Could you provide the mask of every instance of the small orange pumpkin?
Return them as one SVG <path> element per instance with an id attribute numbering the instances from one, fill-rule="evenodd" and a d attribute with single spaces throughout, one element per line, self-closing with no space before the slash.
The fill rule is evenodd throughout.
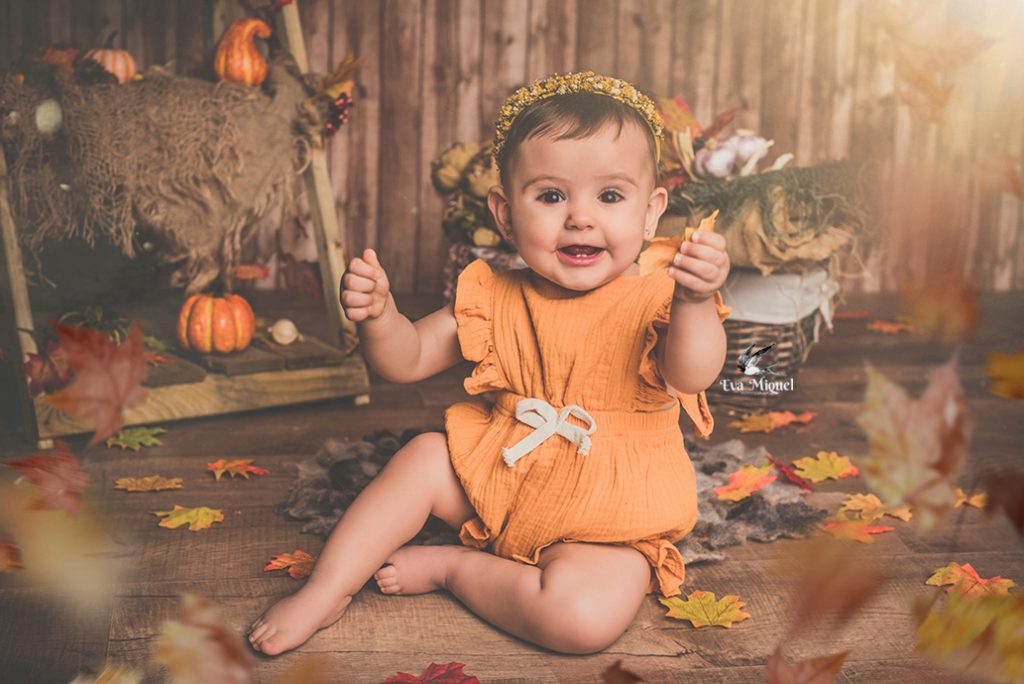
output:
<path id="1" fill-rule="evenodd" d="M 113 48 L 113 40 L 116 35 L 116 30 L 108 36 L 103 48 L 89 50 L 83 57 L 97 61 L 104 69 L 112 74 L 117 78 L 119 83 L 124 84 L 132 80 L 136 73 L 136 65 L 133 57 L 128 51 Z"/>
<path id="2" fill-rule="evenodd" d="M 236 294 L 226 294 L 222 296 L 214 296 L 203 294 L 193 294 L 186 300 L 178 316 L 177 331 L 178 339 L 183 348 L 203 353 L 227 353 L 243 350 L 248 347 L 255 329 L 255 319 L 253 311 L 248 302 L 242 297 Z"/>
<path id="3" fill-rule="evenodd" d="M 218 46 L 214 60 L 214 69 L 220 79 L 250 85 L 260 85 L 266 78 L 268 67 L 266 62 L 254 44 L 254 36 L 265 39 L 271 35 L 271 28 L 263 21 L 256 18 L 245 18 L 234 21 L 227 29 Z"/>

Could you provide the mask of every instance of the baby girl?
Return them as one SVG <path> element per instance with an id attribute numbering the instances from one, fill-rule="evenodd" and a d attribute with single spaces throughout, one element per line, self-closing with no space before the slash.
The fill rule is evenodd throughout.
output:
<path id="1" fill-rule="evenodd" d="M 326 542 L 310 578 L 300 590 L 272 605 L 247 631 L 253 647 L 271 656 L 299 646 L 318 630 L 336 622 L 371 575 L 384 594 L 409 595 L 446 589 L 481 618 L 517 637 L 558 652 L 582 654 L 604 650 L 627 630 L 648 592 L 677 596 L 684 578 L 683 559 L 674 544 L 692 530 L 697 518 L 696 482 L 680 428 L 681 408 L 704 436 L 714 427 L 703 390 L 714 382 L 725 362 L 726 336 L 721 322 L 729 313 L 718 292 L 730 269 L 723 236 L 699 230 L 680 246 L 672 266 L 641 275 L 636 262 L 645 240 L 651 240 L 667 203 L 667 190 L 656 185 L 662 123 L 652 101 L 625 81 L 585 72 L 546 78 L 511 95 L 499 117 L 493 150 L 501 181 L 489 191 L 488 205 L 498 227 L 529 267 L 520 271 L 494 272 L 478 259 L 459 275 L 454 303 L 412 323 L 397 310 L 386 272 L 372 249 L 351 261 L 342 280 L 341 301 L 349 318 L 358 323 L 363 352 L 370 365 L 389 382 L 416 383 L 467 359 L 476 363 L 465 390 L 494 398 L 459 402 L 445 411 L 445 432 L 422 433 L 399 450 L 344 514 Z M 460 532 L 461 546 L 406 546 L 432 514 Z"/>

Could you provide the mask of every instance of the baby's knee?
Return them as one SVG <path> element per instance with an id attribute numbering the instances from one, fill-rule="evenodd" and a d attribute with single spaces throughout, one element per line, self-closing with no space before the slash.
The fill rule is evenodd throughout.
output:
<path id="1" fill-rule="evenodd" d="M 570 654 L 590 654 L 602 651 L 618 640 L 628 627 L 628 623 L 622 625 L 597 602 L 578 596 L 570 596 L 549 606 L 548 616 L 541 628 L 546 647 L 559 652 Z"/>
<path id="2" fill-rule="evenodd" d="M 425 474 L 442 471 L 446 468 L 450 468 L 446 434 L 439 432 L 424 432 L 412 438 L 397 452 L 393 455 L 390 462 L 406 467 L 417 468 Z"/>

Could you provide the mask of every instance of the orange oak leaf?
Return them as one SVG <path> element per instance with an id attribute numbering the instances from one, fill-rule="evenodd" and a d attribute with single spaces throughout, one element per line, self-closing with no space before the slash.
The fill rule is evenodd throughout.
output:
<path id="1" fill-rule="evenodd" d="M 736 595 L 726 595 L 717 600 L 714 592 L 695 590 L 684 599 L 679 597 L 659 598 L 659 602 L 669 609 L 667 616 L 682 620 L 689 620 L 695 628 L 707 626 L 719 626 L 731 628 L 734 624 L 750 618 L 749 614 L 741 610 L 746 604 Z"/>
<path id="2" fill-rule="evenodd" d="M 954 507 L 960 507 L 964 505 L 972 506 L 978 508 L 985 508 L 987 504 L 987 494 L 983 491 L 968 497 L 961 487 L 957 487 L 955 491 L 956 500 L 954 502 Z"/>
<path id="3" fill-rule="evenodd" d="M 395 675 L 383 681 L 382 684 L 414 683 L 427 684 L 480 684 L 480 680 L 476 676 L 467 675 L 463 672 L 464 664 L 455 662 L 444 664 L 432 663 L 422 674 L 418 676 L 403 672 L 399 672 Z"/>
<path id="4" fill-rule="evenodd" d="M 766 684 L 831 684 L 839 674 L 843 663 L 851 651 L 846 651 L 797 662 L 793 664 L 787 663 L 783 656 L 780 646 L 775 649 L 766 666 L 764 676 Z"/>
<path id="5" fill-rule="evenodd" d="M 0 539 L 0 572 L 11 572 L 17 570 L 23 569 L 21 554 L 20 548 L 9 540 L 4 539 Z"/>
<path id="6" fill-rule="evenodd" d="M 211 527 L 213 523 L 222 522 L 224 518 L 222 510 L 203 507 L 188 508 L 175 504 L 172 511 L 154 511 L 154 515 L 167 518 L 160 521 L 159 526 L 173 529 L 188 524 L 188 531 L 199 531 Z"/>
<path id="7" fill-rule="evenodd" d="M 164 620 L 153 648 L 152 660 L 168 669 L 173 682 L 216 682 L 220 684 L 252 684 L 251 658 L 243 643 L 238 630 L 222 616 L 218 606 L 204 597 L 193 594 L 184 594 L 181 612 L 178 620 Z"/>
<path id="8" fill-rule="evenodd" d="M 138 323 L 133 323 L 123 344 L 117 345 L 104 333 L 89 328 L 53 323 L 60 338 L 61 353 L 74 374 L 74 380 L 68 387 L 43 398 L 45 402 L 73 416 L 92 421 L 96 429 L 89 445 L 93 445 L 117 433 L 123 424 L 122 409 L 142 404 L 147 394 L 141 384 L 149 371 L 143 357 L 143 333 Z"/>
<path id="9" fill-rule="evenodd" d="M 859 475 L 859 470 L 853 465 L 848 457 L 838 455 L 835 451 L 828 452 L 820 450 L 815 457 L 804 457 L 792 462 L 796 467 L 796 473 L 802 477 L 816 483 L 831 479 L 840 479 Z"/>
<path id="10" fill-rule="evenodd" d="M 984 480 L 989 496 L 985 510 L 988 515 L 992 515 L 998 509 L 1003 510 L 1019 534 L 1024 535 L 1024 472 L 1013 469 L 1003 469 L 986 474 Z"/>
<path id="11" fill-rule="evenodd" d="M 715 222 L 719 210 L 715 210 L 711 215 L 702 219 L 698 227 L 686 227 L 683 236 L 659 237 L 652 238 L 648 247 L 640 255 L 637 263 L 641 276 L 652 272 L 669 267 L 683 242 L 690 240 L 694 232 L 698 230 L 710 232 L 714 232 Z"/>
<path id="12" fill-rule="evenodd" d="M 870 322 L 866 325 L 867 329 L 889 334 L 897 334 L 914 331 L 912 327 L 909 323 L 880 320 L 875 320 Z"/>
<path id="13" fill-rule="evenodd" d="M 55 453 L 39 453 L 5 464 L 17 470 L 36 488 L 36 495 L 32 506 L 32 510 L 63 510 L 71 518 L 76 518 L 82 507 L 82 493 L 89 484 L 89 476 L 82 469 L 75 455 L 69 451 L 67 443 L 57 439 Z"/>
<path id="14" fill-rule="evenodd" d="M 991 394 L 1008 398 L 1024 398 L 1024 349 L 1019 349 L 1016 354 L 1006 354 L 998 352 L 990 352 L 987 358 L 986 373 L 991 382 Z"/>
<path id="15" fill-rule="evenodd" d="M 738 427 L 742 433 L 753 432 L 771 432 L 778 428 L 795 423 L 808 424 L 817 414 L 808 410 L 798 415 L 788 411 L 772 411 L 761 413 L 748 414 L 738 421 L 731 421 L 728 427 Z"/>
<path id="16" fill-rule="evenodd" d="M 283 570 L 287 569 L 290 576 L 294 579 L 298 580 L 309 576 L 313 568 L 316 558 L 304 551 L 297 549 L 292 553 L 284 553 L 273 556 L 271 560 L 263 569 L 264 572 L 278 570 Z"/>
<path id="17" fill-rule="evenodd" d="M 1017 586 L 1013 580 L 1004 578 L 998 576 L 986 579 L 981 577 L 969 562 L 961 566 L 955 562 L 950 562 L 947 566 L 937 569 L 925 583 L 929 585 L 938 586 L 951 585 L 946 587 L 947 592 L 955 591 L 965 596 L 970 597 L 993 594 L 1007 594 L 1010 588 Z"/>
<path id="18" fill-rule="evenodd" d="M 752 493 L 768 485 L 776 479 L 776 475 L 773 471 L 774 466 L 770 463 L 761 466 L 747 465 L 742 466 L 739 470 L 731 473 L 728 484 L 712 488 L 719 500 L 738 501 L 744 499 Z"/>
<path id="19" fill-rule="evenodd" d="M 602 684 L 633 684 L 636 682 L 648 681 L 633 672 L 621 667 L 622 660 L 618 659 L 602 672 Z"/>
<path id="20" fill-rule="evenodd" d="M 157 491 L 172 489 L 182 489 L 183 478 L 167 478 L 157 475 L 153 475 L 140 478 L 130 478 L 132 477 L 120 478 L 115 481 L 115 489 L 125 490 L 130 492 Z"/>
<path id="21" fill-rule="evenodd" d="M 867 544 L 875 543 L 875 539 L 871 536 L 891 531 L 896 529 L 890 526 L 878 525 L 871 525 L 869 521 L 860 519 L 849 519 L 844 516 L 837 516 L 827 520 L 822 527 L 825 532 L 839 539 L 858 541 Z"/>
<path id="22" fill-rule="evenodd" d="M 863 411 L 857 420 L 868 436 L 869 455 L 857 457 L 857 464 L 870 489 L 888 506 L 910 504 L 921 531 L 931 529 L 937 520 L 950 510 L 955 499 L 954 488 L 967 456 L 967 446 L 973 433 L 975 418 L 966 405 L 957 375 L 955 355 L 950 362 L 929 371 L 929 383 L 919 400 L 911 400 L 904 390 L 867 364 L 868 381 Z"/>
<path id="23" fill-rule="evenodd" d="M 876 495 L 870 494 L 851 494 L 840 507 L 839 511 L 845 513 L 855 513 L 855 517 L 870 522 L 887 515 L 898 518 L 906 522 L 911 519 L 912 514 L 909 506 L 894 507 L 886 507 Z"/>
<path id="24" fill-rule="evenodd" d="M 234 477 L 240 475 L 247 479 L 250 473 L 256 475 L 264 475 L 269 474 L 268 470 L 258 467 L 250 465 L 254 459 L 237 459 L 231 460 L 219 459 L 212 463 L 208 463 L 208 469 L 215 474 L 215 478 L 219 481 L 222 475 L 226 473 Z"/>

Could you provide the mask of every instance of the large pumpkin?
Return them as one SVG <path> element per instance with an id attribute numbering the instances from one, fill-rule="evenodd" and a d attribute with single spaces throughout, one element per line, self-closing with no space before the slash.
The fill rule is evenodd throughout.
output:
<path id="1" fill-rule="evenodd" d="M 132 80 L 136 73 L 136 64 L 131 54 L 127 51 L 113 48 L 113 42 L 116 32 L 112 32 L 108 37 L 103 48 L 90 50 L 83 56 L 97 62 L 107 71 L 115 76 L 120 84 L 124 84 Z"/>
<path id="2" fill-rule="evenodd" d="M 250 343 L 255 327 L 255 319 L 252 309 L 245 299 L 235 294 L 226 294 L 221 297 L 195 293 L 186 300 L 178 316 L 177 334 L 179 342 L 184 348 L 202 353 L 228 353 L 245 349 Z"/>
<path id="3" fill-rule="evenodd" d="M 271 35 L 271 28 L 263 21 L 256 18 L 244 18 L 235 21 L 227 29 L 218 46 L 214 60 L 214 69 L 220 79 L 250 85 L 260 85 L 267 75 L 268 65 L 255 46 L 254 36 L 266 39 Z"/>

